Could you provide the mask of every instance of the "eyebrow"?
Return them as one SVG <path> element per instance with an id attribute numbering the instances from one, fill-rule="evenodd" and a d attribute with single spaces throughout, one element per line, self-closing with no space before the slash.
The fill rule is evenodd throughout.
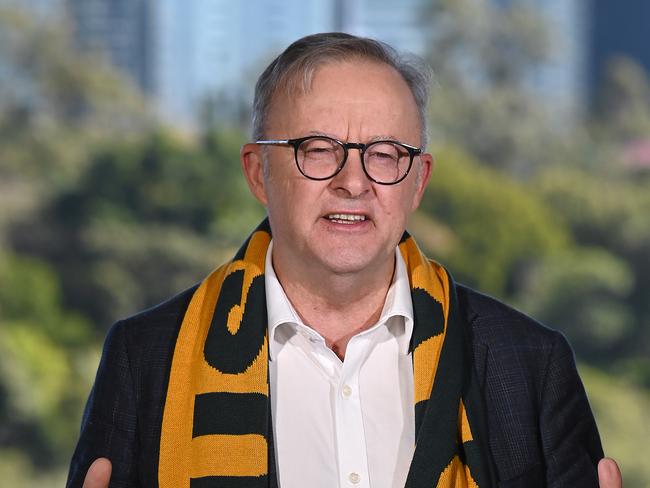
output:
<path id="1" fill-rule="evenodd" d="M 369 143 L 382 140 L 389 140 L 397 142 L 403 142 L 399 138 L 393 135 L 384 134 L 378 135 L 372 137 L 368 139 L 365 143 Z M 319 136 L 328 137 L 337 140 L 341 140 L 341 142 L 350 142 L 348 141 L 344 141 L 340 139 L 332 134 L 324 132 L 318 131 L 310 131 L 305 134 L 305 136 Z M 360 141 L 354 141 L 357 142 L 362 142 Z"/>

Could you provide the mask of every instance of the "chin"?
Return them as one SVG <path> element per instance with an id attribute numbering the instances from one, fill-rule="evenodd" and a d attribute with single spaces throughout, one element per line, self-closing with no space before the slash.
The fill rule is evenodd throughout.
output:
<path id="1" fill-rule="evenodd" d="M 351 274 L 361 272 L 371 267 L 379 266 L 380 261 L 379 256 L 370 254 L 365 250 L 360 249 L 353 251 L 349 249 L 338 249 L 323 253 L 316 253 L 321 256 L 319 260 L 325 268 L 336 274 Z"/>

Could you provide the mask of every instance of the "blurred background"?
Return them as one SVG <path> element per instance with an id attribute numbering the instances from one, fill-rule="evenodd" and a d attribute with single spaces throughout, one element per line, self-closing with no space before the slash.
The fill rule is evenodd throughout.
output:
<path id="1" fill-rule="evenodd" d="M 77 437 L 82 409 L 94 377 L 105 333 L 114 321 L 156 303 L 194 284 L 234 251 L 264 213 L 249 195 L 239 169 L 238 151 L 249 135 L 250 104 L 255 80 L 267 62 L 294 39 L 312 32 L 338 30 L 372 36 L 424 57 L 436 72 L 430 107 L 431 149 L 437 161 L 428 193 L 410 228 L 426 252 L 449 267 L 456 279 L 513 304 L 570 337 L 607 452 L 621 463 L 626 488 L 650 487 L 650 465 L 645 445 L 650 437 L 650 84 L 650 4 L 644 0 L 617 2 L 602 0 L 247 0 L 0 0 L 0 484 L 10 487 L 62 486 Z"/>

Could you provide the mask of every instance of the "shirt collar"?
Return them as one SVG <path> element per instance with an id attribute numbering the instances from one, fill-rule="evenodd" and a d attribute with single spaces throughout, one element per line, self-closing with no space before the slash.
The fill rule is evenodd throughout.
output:
<path id="1" fill-rule="evenodd" d="M 404 318 L 403 323 L 403 333 L 397 330 L 392 331 L 397 337 L 401 354 L 407 354 L 411 338 L 414 325 L 414 317 L 411 290 L 405 263 L 399 248 L 395 249 L 395 269 L 392 282 L 389 288 L 378 323 L 382 323 L 395 316 L 400 316 Z M 397 322 L 401 324 L 402 320 Z"/>
<path id="2" fill-rule="evenodd" d="M 392 282 L 389 288 L 379 320 L 376 325 L 359 334 L 369 333 L 381 324 L 389 324 L 398 341 L 401 354 L 407 354 L 414 324 L 411 291 L 406 268 L 404 260 L 398 248 L 395 249 L 395 269 Z M 265 267 L 265 288 L 267 308 L 269 347 L 270 360 L 276 358 L 290 334 L 279 334 L 279 329 L 291 328 L 295 331 L 297 327 L 309 329 L 315 336 L 319 336 L 317 332 L 308 328 L 302 321 L 287 297 L 272 266 L 272 255 L 273 241 L 271 240 L 266 254 Z M 404 321 L 388 321 L 393 316 L 402 316 Z M 403 323 L 403 328 L 396 325 Z"/>
<path id="3" fill-rule="evenodd" d="M 302 321 L 287 297 L 277 277 L 272 264 L 272 257 L 273 240 L 271 240 L 267 250 L 265 264 L 265 288 L 267 308 L 269 347 L 270 360 L 274 360 L 286 341 L 286 337 L 281 337 L 277 332 L 279 327 L 288 324 L 302 324 Z"/>

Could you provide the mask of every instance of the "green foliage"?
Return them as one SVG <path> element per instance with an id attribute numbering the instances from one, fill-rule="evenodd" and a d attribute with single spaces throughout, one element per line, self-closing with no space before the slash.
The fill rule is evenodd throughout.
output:
<path id="1" fill-rule="evenodd" d="M 28 10 L 20 9 L 20 2 L 14 2 L 12 7 L 0 5 L 0 245 L 5 245 L 7 229 L 13 224 L 28 219 L 64 187 L 77 179 L 84 168 L 88 150 L 95 147 L 100 141 L 127 140 L 139 137 L 151 128 L 152 120 L 138 92 L 127 84 L 122 76 L 96 56 L 91 56 L 78 52 L 73 45 L 69 28 L 60 18 L 36 21 Z"/>
<path id="2" fill-rule="evenodd" d="M 518 304 L 534 317 L 565 332 L 584 360 L 605 366 L 611 360 L 611 355 L 634 328 L 634 320 L 626 301 L 634 285 L 632 272 L 625 261 L 601 249 L 576 249 L 546 257 L 538 262 L 529 270 L 525 287 L 518 291 L 522 297 Z"/>
<path id="3" fill-rule="evenodd" d="M 596 172 L 556 166 L 552 166 L 540 173 L 533 187 L 553 210 L 560 214 L 571 228 L 578 241 L 586 243 L 601 244 L 629 257 L 650 251 L 650 228 L 645 217 L 650 210 L 650 181 L 642 178 L 627 178 L 623 168 L 619 167 L 618 174 L 614 173 L 614 168 Z"/>
<path id="4" fill-rule="evenodd" d="M 605 454 L 616 459 L 622 469 L 624 488 L 646 488 L 650 479 L 650 465 L 647 461 L 647 440 L 650 435 L 650 424 L 646 418 L 650 409 L 650 392 L 621 381 L 618 377 L 582 364 L 579 368 L 598 425 Z"/>
<path id="5" fill-rule="evenodd" d="M 28 10 L 0 6 L 0 65 L 4 74 L 0 79 L 0 93 L 4 94 L 0 99 L 0 120 L 10 120 L 14 123 L 16 132 L 25 127 L 53 123 L 60 126 L 73 125 L 85 131 L 89 128 L 120 132 L 141 128 L 146 119 L 142 100 L 121 75 L 100 57 L 80 52 L 73 45 L 69 26 L 62 22 L 37 22 Z"/>
<path id="6" fill-rule="evenodd" d="M 60 468 L 54 471 L 34 471 L 23 451 L 16 449 L 1 449 L 0 464 L 0 478 L 5 486 L 15 488 L 30 488 L 53 487 L 65 486 L 66 478 L 66 471 Z"/>
<path id="7" fill-rule="evenodd" d="M 28 456 L 23 462 L 42 468 L 50 468 L 64 462 L 73 445 L 70 433 L 75 430 L 91 378 L 86 369 L 95 363 L 95 354 L 89 353 L 88 344 L 90 337 L 88 323 L 77 314 L 62 310 L 60 292 L 56 276 L 48 265 L 30 258 L 21 258 L 9 255 L 0 255 L 0 328 L 0 412 L 4 421 L 0 424 L 0 437 L 4 444 L 19 446 Z"/>
<path id="8" fill-rule="evenodd" d="M 597 123 L 602 131 L 613 140 L 624 141 L 646 137 L 650 134 L 650 86 L 647 75 L 641 66 L 629 59 L 621 57 L 615 57 L 607 63 L 605 75 L 599 95 L 597 107 Z"/>
<path id="9" fill-rule="evenodd" d="M 85 345 L 90 337 L 85 329 L 87 325 L 83 318 L 77 314 L 63 311 L 61 307 L 61 296 L 57 275 L 49 265 L 36 259 L 7 254 L 0 254 L 0 276 L 3 286 L 0 290 L 0 319 L 15 321 L 27 321 L 39 323 L 39 329 L 63 344 L 71 346 Z"/>
<path id="10" fill-rule="evenodd" d="M 104 327 L 115 319 L 156 303 L 199 281 L 210 269 L 225 258 L 240 242 L 263 215 L 261 209 L 251 198 L 239 170 L 238 157 L 241 136 L 229 134 L 207 134 L 202 146 L 186 141 L 160 130 L 139 141 L 102 147 L 92 154 L 78 182 L 61 192 L 30 220 L 11 228 L 10 238 L 15 248 L 41 257 L 51 263 L 61 276 L 65 302 Z"/>
<path id="11" fill-rule="evenodd" d="M 472 0 L 435 0 L 430 3 L 427 19 L 430 23 L 429 62 L 435 72 L 435 84 L 432 91 L 429 110 L 434 141 L 456 144 L 482 163 L 523 175 L 528 174 L 536 164 L 543 162 L 549 144 L 557 132 L 545 106 L 538 99 L 530 80 L 530 71 L 552 56 L 552 32 L 536 10 L 525 2 L 476 2 Z"/>
<path id="12" fill-rule="evenodd" d="M 590 294 L 592 304 L 587 307 L 591 314 L 598 314 L 591 322 L 598 323 L 605 320 L 611 323 L 607 330 L 621 332 L 608 346 L 608 354 L 601 356 L 602 362 L 628 358 L 647 358 L 650 345 L 650 302 L 647 297 L 650 284 L 650 229 L 647 217 L 650 213 L 650 181 L 643 178 L 631 178 L 623 171 L 616 172 L 611 168 L 598 173 L 559 167 L 552 167 L 542 172 L 533 188 L 555 213 L 562 216 L 578 244 L 587 247 L 597 247 L 608 251 L 595 256 L 581 267 L 586 271 L 589 267 L 589 272 L 596 283 L 588 283 L 588 278 L 583 280 L 585 294 L 580 301 L 586 306 Z M 643 366 L 646 362 L 635 360 L 630 363 L 631 373 L 643 383 L 650 384 L 650 368 Z M 566 273 L 575 272 L 578 264 L 558 261 L 556 268 L 563 268 Z M 608 292 L 595 292 L 598 288 L 607 283 Z M 578 295 L 565 285 L 567 295 Z M 553 280 L 549 271 L 542 280 Z M 540 284 L 531 288 L 530 293 L 541 288 Z M 586 316 L 581 322 L 587 328 Z"/>
<path id="13" fill-rule="evenodd" d="M 446 242 L 432 242 L 425 238 L 424 247 L 434 256 L 448 265 L 458 280 L 463 281 L 482 290 L 502 297 L 509 294 L 516 281 L 519 271 L 537 260 L 566 246 L 570 240 L 564 226 L 556 221 L 541 201 L 529 193 L 524 186 L 505 173 L 482 166 L 458 149 L 448 148 L 439 152 L 429 188 L 421 205 L 421 210 L 440 224 L 447 227 L 449 238 Z M 413 235 L 420 235 L 415 227 Z"/>

